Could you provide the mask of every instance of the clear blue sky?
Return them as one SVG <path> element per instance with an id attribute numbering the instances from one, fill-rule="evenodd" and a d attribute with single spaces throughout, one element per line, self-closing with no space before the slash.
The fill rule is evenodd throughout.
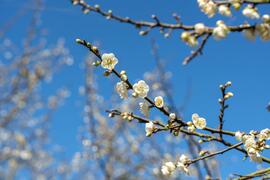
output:
<path id="1" fill-rule="evenodd" d="M 73 66 L 61 71 L 54 80 L 52 89 L 62 86 L 68 86 L 71 91 L 71 96 L 65 105 L 61 107 L 54 117 L 51 129 L 51 135 L 53 142 L 65 147 L 67 157 L 79 149 L 79 143 L 76 136 L 79 127 L 82 123 L 82 111 L 78 94 L 78 87 L 83 84 L 83 76 L 79 66 L 86 54 L 86 50 L 73 42 L 78 36 L 91 42 L 98 41 L 102 44 L 101 48 L 105 52 L 114 52 L 120 61 L 118 67 L 120 69 L 126 69 L 132 82 L 143 77 L 143 73 L 152 69 L 154 62 L 151 53 L 151 39 L 154 38 L 158 44 L 161 57 L 166 60 L 168 70 L 172 71 L 173 75 L 175 101 L 181 105 L 188 89 L 188 84 L 191 84 L 191 97 L 184 113 L 184 118 L 189 118 L 195 111 L 207 119 L 210 126 L 217 126 L 219 107 L 217 100 L 220 96 L 219 85 L 229 80 L 233 83 L 231 90 L 235 95 L 229 102 L 230 106 L 225 115 L 225 128 L 232 130 L 240 129 L 246 131 L 253 129 L 258 130 L 269 127 L 270 113 L 265 110 L 270 98 L 269 68 L 270 64 L 270 43 L 257 40 L 252 42 L 245 39 L 241 33 L 230 34 L 228 38 L 218 42 L 212 39 L 207 44 L 203 55 L 197 58 L 187 66 L 183 67 L 181 63 L 184 57 L 192 50 L 179 40 L 180 32 L 174 32 L 171 38 L 165 39 L 155 29 L 147 36 L 142 37 L 138 35 L 138 30 L 129 25 L 107 20 L 95 14 L 84 15 L 78 7 L 73 7 L 68 0 L 51 1 L 47 0 L 42 15 L 42 26 L 48 30 L 48 44 L 53 44 L 59 38 L 64 38 L 69 49 L 75 61 Z M 156 14 L 163 21 L 174 22 L 171 14 L 175 12 L 180 14 L 184 23 L 191 24 L 203 21 L 212 26 L 219 16 L 210 20 L 199 10 L 196 1 L 178 0 L 147 0 L 126 1 L 120 0 L 98 0 L 93 3 L 99 3 L 103 9 L 112 9 L 114 13 L 140 20 L 142 19 L 151 20 L 151 15 Z M 0 26 L 18 10 L 25 1 L 5 0 L 0 0 Z M 29 4 L 29 13 L 22 17 L 14 27 L 7 33 L 8 37 L 16 42 L 21 43 L 21 37 L 25 35 L 25 28 L 29 22 L 31 5 Z M 238 166 L 232 166 L 229 158 L 221 163 L 224 178 L 231 172 L 247 172 L 256 166 L 242 162 L 240 171 Z M 112 82 L 103 80 L 99 85 L 100 90 L 105 96 L 109 96 L 111 92 L 106 90 Z M 225 18 L 223 19 L 230 24 L 235 24 L 242 21 L 243 17 L 237 18 L 238 13 L 234 12 L 235 16 L 231 19 Z M 224 155 L 221 159 L 228 156 Z"/>

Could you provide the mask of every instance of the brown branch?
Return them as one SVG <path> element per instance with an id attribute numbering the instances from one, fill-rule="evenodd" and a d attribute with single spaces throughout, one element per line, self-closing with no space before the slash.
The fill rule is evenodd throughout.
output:
<path id="1" fill-rule="evenodd" d="M 227 107 L 229 106 L 225 104 L 226 100 L 225 96 L 226 94 L 226 90 L 227 86 L 225 85 L 221 85 L 220 88 L 222 94 L 222 98 L 220 99 L 219 100 L 220 105 L 221 105 L 219 117 L 219 126 L 218 128 L 220 132 L 222 131 L 224 123 L 224 115 L 225 109 L 229 108 Z M 221 140 L 223 137 L 222 138 L 223 134 L 221 132 L 220 135 Z"/>
<path id="2" fill-rule="evenodd" d="M 173 125 L 175 126 L 166 125 L 159 121 L 152 121 L 155 125 L 159 126 L 160 127 L 156 127 L 155 133 L 162 131 L 172 131 L 170 132 L 178 131 L 183 133 L 187 135 L 196 136 L 200 138 L 207 139 L 207 141 L 215 141 L 220 143 L 228 147 L 230 147 L 234 146 L 234 145 L 228 142 L 223 139 L 218 138 L 214 136 L 197 132 L 191 132 L 183 128 L 180 128 L 183 126 L 179 125 Z M 146 123 L 150 122 L 151 120 L 138 116 L 132 113 L 128 113 L 135 119 L 139 121 L 138 122 L 142 123 Z M 112 113 L 112 116 L 121 116 L 122 111 L 121 113 L 119 110 L 107 110 L 108 113 Z M 238 146 L 240 146 L 240 145 L 233 148 L 239 151 L 240 152 L 241 152 L 247 156 L 247 151 L 244 149 Z M 266 158 L 267 157 L 262 157 L 262 160 L 267 163 L 270 163 L 270 159 Z"/>
<path id="3" fill-rule="evenodd" d="M 177 117 L 174 121 L 180 124 L 172 127 L 168 126 L 170 125 L 165 125 L 158 121 L 155 121 L 154 123 L 163 127 L 156 130 L 159 131 L 174 130 L 178 131 L 191 135 L 195 135 L 199 137 L 205 138 L 219 142 L 225 145 L 226 146 L 232 146 L 232 144 L 228 142 L 221 138 L 217 138 L 217 137 L 205 134 L 203 134 L 196 132 L 190 132 L 180 127 L 188 126 L 187 125 L 187 123 L 182 120 L 182 118 Z M 102 61 L 101 56 L 97 47 L 94 46 L 90 43 L 80 39 L 76 39 L 76 42 L 86 47 L 95 55 Z M 213 133 L 220 133 L 232 136 L 236 135 L 235 134 L 235 132 L 227 131 L 223 131 L 223 130 L 206 127 L 203 130 Z M 143 98 L 147 101 L 154 107 L 161 112 L 168 116 L 170 115 L 170 112 L 163 107 L 161 109 L 154 105 L 156 104 L 148 97 Z M 141 122 L 145 123 L 149 122 L 149 120 L 136 116 L 132 113 L 130 113 L 131 116 Z M 121 77 L 117 70 L 113 69 L 112 68 L 112 73 L 116 75 L 120 80 L 122 78 Z M 128 86 L 129 89 L 133 89 L 133 87 L 129 80 L 128 79 L 124 81 Z M 247 154 L 246 150 L 238 147 L 236 149 L 242 152 L 246 155 L 248 155 Z M 270 159 L 263 157 L 262 156 L 262 160 L 265 162 L 270 163 Z M 121 115 L 121 112 L 117 110 L 114 110 L 110 112 L 116 111 L 115 115 Z"/>
<path id="4" fill-rule="evenodd" d="M 247 4 L 252 4 L 257 5 L 270 4 L 270 0 L 242 0 L 242 2 L 240 3 Z M 230 5 L 234 3 L 232 0 L 221 0 L 217 1 L 213 1 L 218 5 Z"/>
<path id="5" fill-rule="evenodd" d="M 137 28 L 146 27 L 150 28 L 151 29 L 155 28 L 170 29 L 178 29 L 186 31 L 193 31 L 195 26 L 191 25 L 186 25 L 182 23 L 177 22 L 176 24 L 163 22 L 154 20 L 156 22 L 146 21 L 140 21 L 134 20 L 128 17 L 123 17 L 115 15 L 110 11 L 107 12 L 101 9 L 100 6 L 96 5 L 97 6 L 92 6 L 88 4 L 83 0 L 72 0 L 73 4 L 81 7 L 83 12 L 94 12 L 103 16 L 107 18 L 107 19 L 111 19 L 115 20 L 119 22 L 126 23 L 132 25 Z M 244 24 L 240 24 L 242 25 L 234 26 L 228 26 L 229 31 L 234 32 L 240 32 L 244 30 L 249 29 L 255 28 L 256 24 L 252 25 Z M 207 33 L 212 33 L 214 28 L 212 27 L 207 27 Z M 154 16 L 154 17 L 158 18 L 155 16 Z"/>
<path id="6" fill-rule="evenodd" d="M 77 39 L 76 42 L 86 47 L 95 55 L 102 61 L 101 56 L 98 49 L 90 43 L 85 41 L 86 40 Z M 151 106 L 155 107 L 157 109 L 167 116 L 171 115 L 170 114 L 170 112 L 166 109 L 164 107 L 160 108 L 155 105 L 154 101 L 147 97 L 143 98 L 148 102 L 149 102 Z M 128 79 L 124 81 L 128 86 L 128 90 L 129 89 L 133 90 L 133 87 L 130 81 Z M 120 80 L 121 78 L 120 73 L 115 69 L 112 69 L 112 73 L 116 75 Z M 186 126 L 186 122 L 185 124 L 181 119 L 181 118 L 178 117 L 174 120 L 177 121 L 179 123 L 184 125 L 185 126 Z"/>
<path id="7" fill-rule="evenodd" d="M 260 177 L 270 174 L 270 168 L 266 168 L 266 169 L 259 170 L 254 172 L 247 175 L 239 175 L 235 174 L 233 175 L 238 176 L 240 177 L 236 179 L 241 180 L 247 180 L 252 179 L 258 177 Z"/>
<path id="8" fill-rule="evenodd" d="M 95 55 L 102 61 L 100 53 L 98 49 L 90 43 L 85 41 L 86 40 L 77 39 L 76 42 L 86 47 Z M 166 109 L 164 107 L 160 108 L 155 105 L 154 101 L 149 98 L 150 97 L 146 97 L 144 98 L 148 103 L 149 101 L 150 105 L 154 107 L 160 111 L 167 116 L 171 115 L 170 114 L 170 112 Z M 220 131 L 220 130 L 207 127 L 203 129 L 212 133 L 220 133 L 220 132 L 227 135 L 234 136 L 235 134 L 234 132 L 226 131 Z M 180 126 L 187 126 L 186 122 L 182 121 L 182 118 L 178 117 L 174 121 L 180 124 Z M 133 87 L 130 81 L 128 79 L 124 81 L 128 86 L 129 89 L 133 89 Z M 113 69 L 112 72 L 114 74 L 120 79 L 121 79 L 120 73 L 115 69 Z"/>
<path id="9" fill-rule="evenodd" d="M 140 21 L 132 19 L 128 17 L 123 17 L 113 14 L 112 10 L 106 11 L 101 9 L 99 5 L 92 6 L 88 4 L 83 0 L 72 0 L 72 3 L 81 7 L 82 11 L 85 13 L 94 12 L 106 18 L 106 19 L 110 19 L 123 23 L 129 24 L 135 27 L 136 28 L 140 29 L 145 28 L 139 33 L 142 35 L 147 35 L 152 29 L 159 28 L 161 33 L 165 33 L 164 32 L 165 29 L 169 31 L 163 35 L 169 34 L 174 30 L 191 31 L 196 34 L 193 29 L 195 29 L 194 25 L 189 25 L 183 24 L 178 16 L 174 15 L 172 16 L 176 19 L 176 23 L 172 23 L 162 22 L 156 15 L 152 15 L 152 17 L 153 21 L 146 21 L 144 20 Z M 204 37 L 200 45 L 196 50 L 192 52 L 190 56 L 186 57 L 183 62 L 183 66 L 187 64 L 193 59 L 199 55 L 202 54 L 202 50 L 205 45 L 207 41 L 210 37 L 215 27 L 206 26 L 205 36 Z M 233 32 L 241 32 L 248 29 L 255 29 L 256 25 L 256 23 L 252 25 L 251 25 L 247 23 L 243 23 L 245 24 L 241 24 L 233 26 L 226 26 L 228 27 L 228 31 Z M 221 1 L 215 3 L 219 4 L 231 4 L 231 1 Z M 250 3 L 256 0 L 246 0 L 242 2 L 248 2 Z M 260 4 L 262 3 L 258 3 L 256 4 Z M 197 34 L 199 37 L 200 35 Z M 252 3 L 255 4 L 257 3 Z"/>
<path id="10" fill-rule="evenodd" d="M 196 50 L 191 52 L 191 54 L 184 59 L 182 64 L 185 65 L 186 65 L 192 60 L 199 55 L 201 55 L 204 47 L 205 46 L 208 39 L 210 38 L 211 34 L 212 33 L 207 33 L 203 38 L 201 43 Z"/>
<path id="11" fill-rule="evenodd" d="M 196 163 L 198 161 L 206 159 L 217 155 L 222 154 L 226 152 L 236 148 L 237 147 L 241 146 L 243 143 L 241 142 L 239 143 L 238 143 L 227 148 L 220 151 L 219 151 L 212 153 L 209 154 L 201 157 L 199 157 L 190 161 L 188 164 L 191 165 L 189 164 Z"/>

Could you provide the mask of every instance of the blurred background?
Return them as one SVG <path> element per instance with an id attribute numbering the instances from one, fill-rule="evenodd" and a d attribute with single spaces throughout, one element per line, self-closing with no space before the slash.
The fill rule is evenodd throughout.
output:
<path id="1" fill-rule="evenodd" d="M 143 179 L 163 179 L 159 169 L 164 161 L 174 159 L 184 152 L 195 156 L 199 147 L 192 144 L 197 139 L 189 140 L 181 135 L 177 137 L 165 132 L 146 138 L 143 124 L 125 122 L 120 119 L 109 119 L 104 110 L 116 108 L 138 112 L 138 101 L 133 99 L 122 101 L 114 91 L 114 86 L 117 81 L 114 77 L 105 78 L 101 69 L 91 67 L 92 62 L 96 59 L 84 48 L 75 44 L 75 39 L 79 37 L 97 45 L 102 52 L 113 52 L 119 60 L 118 69 L 127 71 L 131 83 L 144 78 L 150 85 L 152 91 L 150 96 L 164 95 L 165 99 L 184 119 L 189 120 L 192 113 L 197 113 L 206 118 L 210 127 L 218 127 L 219 104 L 218 99 L 221 95 L 218 85 L 232 80 L 231 90 L 235 95 L 229 102 L 229 108 L 226 112 L 224 129 L 245 131 L 260 130 L 269 126 L 270 115 L 266 108 L 270 98 L 269 70 L 270 64 L 269 43 L 259 40 L 249 41 L 240 33 L 231 33 L 225 40 L 217 41 L 211 38 L 205 47 L 203 55 L 198 57 L 186 66 L 182 66 L 182 61 L 192 49 L 180 41 L 180 32 L 174 31 L 169 38 L 165 38 L 158 30 L 153 30 L 146 36 L 139 36 L 139 30 L 132 26 L 106 19 L 94 13 L 85 14 L 68 0 L 53 1 L 43 0 L 0 0 L 0 129 L 0 179 Z M 163 21 L 174 23 L 173 13 L 179 14 L 183 22 L 191 25 L 201 22 L 213 27 L 218 19 L 223 19 L 227 24 L 234 25 L 247 20 L 237 11 L 231 19 L 217 15 L 210 20 L 201 12 L 196 1 L 175 0 L 159 1 L 150 0 L 146 1 L 97 0 L 88 2 L 92 5 L 98 4 L 104 9 L 112 9 L 114 13 L 124 17 L 128 16 L 134 19 L 151 21 L 151 15 L 155 14 Z M 194 166 L 193 176 L 189 177 L 177 173 L 171 178 L 178 179 L 200 179 L 211 173 L 213 178 L 219 177 L 226 178 L 234 174 L 245 174 L 266 166 L 262 164 L 258 165 L 247 159 L 243 161 L 243 154 L 233 151 L 209 161 Z M 222 146 L 208 143 L 199 148 L 213 149 L 222 148 Z M 157 111 L 150 115 L 154 119 L 164 119 Z M 260 13 L 269 12 L 269 6 L 260 7 Z"/>

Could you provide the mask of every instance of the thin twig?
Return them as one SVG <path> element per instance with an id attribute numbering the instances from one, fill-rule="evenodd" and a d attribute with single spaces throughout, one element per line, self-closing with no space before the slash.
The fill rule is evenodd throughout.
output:
<path id="1" fill-rule="evenodd" d="M 235 174 L 233 175 L 238 176 L 240 177 L 236 179 L 241 180 L 245 180 L 252 179 L 256 177 L 259 177 L 264 176 L 270 173 L 270 168 L 266 168 L 266 169 L 259 170 L 254 172 L 247 175 L 239 175 Z"/>
<path id="2" fill-rule="evenodd" d="M 199 157 L 196 159 L 191 160 L 189 163 L 190 164 L 194 163 L 198 161 L 212 157 L 217 155 L 222 154 L 228 151 L 236 148 L 237 147 L 241 146 L 243 143 L 241 142 L 239 143 L 238 143 L 227 148 L 220 151 L 219 151 L 212 153 L 209 154 L 201 157 Z"/>
<path id="3" fill-rule="evenodd" d="M 204 47 L 206 44 L 207 40 L 211 37 L 211 33 L 207 33 L 203 38 L 201 43 L 195 51 L 192 51 L 192 53 L 184 59 L 182 64 L 185 65 L 186 65 L 192 60 L 199 55 L 201 55 Z"/>

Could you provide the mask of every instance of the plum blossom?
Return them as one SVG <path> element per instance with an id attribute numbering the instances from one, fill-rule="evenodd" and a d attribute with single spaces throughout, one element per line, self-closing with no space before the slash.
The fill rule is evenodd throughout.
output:
<path id="1" fill-rule="evenodd" d="M 139 103 L 140 108 L 140 112 L 146 117 L 149 117 L 149 106 L 147 102 L 143 102 Z"/>
<path id="2" fill-rule="evenodd" d="M 270 139 L 270 129 L 268 128 L 261 130 L 259 135 L 258 136 L 259 141 L 268 140 Z"/>
<path id="3" fill-rule="evenodd" d="M 127 86 L 128 87 L 126 83 L 123 81 L 121 81 L 117 83 L 115 89 L 119 95 L 120 97 L 120 98 L 124 99 L 128 98 L 128 90 Z"/>
<path id="4" fill-rule="evenodd" d="M 113 53 L 104 53 L 101 58 L 102 59 L 101 66 L 105 69 L 111 70 L 114 69 L 115 66 L 118 62 L 118 60 Z"/>
<path id="5" fill-rule="evenodd" d="M 174 113 L 170 113 L 169 116 L 170 120 L 175 120 L 176 118 L 176 114 Z"/>
<path id="6" fill-rule="evenodd" d="M 225 38 L 228 34 L 229 33 L 229 29 L 228 28 L 223 21 L 219 20 L 220 21 L 217 21 L 216 25 L 218 26 L 213 29 L 213 34 L 214 38 L 218 40 L 221 39 Z"/>
<path id="7" fill-rule="evenodd" d="M 260 154 L 258 153 L 260 153 L 260 149 L 255 139 L 255 136 L 252 134 L 247 134 L 249 135 L 244 135 L 242 139 L 242 140 L 244 144 L 244 146 L 247 151 L 248 155 L 252 161 L 260 163 L 262 162 L 262 158 Z"/>
<path id="8" fill-rule="evenodd" d="M 146 136 L 151 136 L 152 134 L 155 130 L 156 129 L 154 123 L 151 121 L 149 121 L 149 122 L 145 124 L 145 128 Z"/>
<path id="9" fill-rule="evenodd" d="M 139 96 L 139 97 L 144 98 L 146 97 L 149 91 L 149 86 L 144 82 L 146 81 L 141 80 L 139 81 L 133 85 L 134 92 Z"/>
<path id="10" fill-rule="evenodd" d="M 228 16 L 232 16 L 232 14 L 230 8 L 226 5 L 220 5 L 218 9 L 218 10 L 221 15 Z"/>
<path id="11" fill-rule="evenodd" d="M 270 23 L 260 23 L 262 24 L 257 24 L 256 27 L 256 31 L 263 41 L 264 40 L 270 40 Z"/>
<path id="12" fill-rule="evenodd" d="M 235 134 L 235 138 L 239 141 L 241 141 L 244 134 L 245 133 L 239 132 L 241 131 L 236 131 Z"/>
<path id="13" fill-rule="evenodd" d="M 194 47 L 198 45 L 198 43 L 197 38 L 193 35 L 190 34 L 192 33 L 184 31 L 181 35 L 181 39 L 189 45 L 189 46 Z"/>
<path id="14" fill-rule="evenodd" d="M 195 23 L 194 29 L 197 34 L 203 34 L 206 30 L 207 29 L 203 23 L 197 23 L 196 25 Z"/>
<path id="15" fill-rule="evenodd" d="M 259 155 L 259 151 L 255 150 L 257 149 L 251 148 L 248 150 L 248 155 L 252 161 L 259 163 L 263 162 L 262 161 L 262 158 L 260 154 Z"/>
<path id="16" fill-rule="evenodd" d="M 204 129 L 206 126 L 206 120 L 198 115 L 199 114 L 194 113 L 193 115 L 192 113 L 192 121 L 194 125 L 197 129 Z"/>
<path id="17" fill-rule="evenodd" d="M 181 155 L 177 164 L 177 166 L 179 169 L 187 174 L 189 174 L 188 164 L 187 164 L 190 160 L 189 159 L 186 155 L 182 154 L 184 155 Z"/>
<path id="18" fill-rule="evenodd" d="M 175 164 L 172 162 L 167 162 L 161 167 L 161 171 L 163 175 L 168 176 L 172 174 L 176 168 Z"/>
<path id="19" fill-rule="evenodd" d="M 165 105 L 164 104 L 163 97 L 161 96 L 157 96 L 157 98 L 156 96 L 154 100 L 156 107 L 161 108 Z"/>
<path id="20" fill-rule="evenodd" d="M 207 15 L 209 16 L 207 17 L 213 17 L 215 14 L 217 10 L 217 5 L 211 0 L 197 0 L 198 4 L 201 9 L 201 11 Z"/>
<path id="21" fill-rule="evenodd" d="M 224 99 L 228 99 L 232 97 L 233 97 L 234 94 L 231 92 L 227 92 L 224 97 Z"/>
<path id="22" fill-rule="evenodd" d="M 260 16 L 256 8 L 255 9 L 252 5 L 248 5 L 243 9 L 242 13 L 243 15 L 252 19 L 259 19 L 260 17 Z"/>

